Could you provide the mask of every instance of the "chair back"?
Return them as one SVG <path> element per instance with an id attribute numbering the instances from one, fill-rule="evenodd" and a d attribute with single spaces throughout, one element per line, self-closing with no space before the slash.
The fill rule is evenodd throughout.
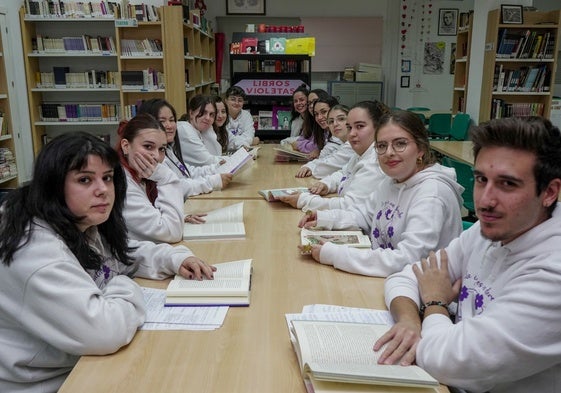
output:
<path id="1" fill-rule="evenodd" d="M 429 137 L 436 138 L 450 138 L 452 117 L 450 113 L 434 113 L 429 117 L 428 127 Z"/>
<path id="2" fill-rule="evenodd" d="M 467 140 L 468 134 L 469 129 L 471 124 L 471 119 L 469 114 L 463 113 L 458 113 L 453 117 L 452 124 L 450 134 L 450 139 L 454 140 L 461 141 Z"/>
<path id="3" fill-rule="evenodd" d="M 409 111 L 430 111 L 430 108 L 426 107 L 410 107 L 406 109 Z"/>
<path id="4" fill-rule="evenodd" d="M 473 194 L 474 186 L 474 181 L 473 168 L 469 165 L 446 156 L 442 160 L 442 164 L 455 169 L 458 183 L 463 186 L 465 190 L 462 192 L 463 204 L 464 208 L 468 211 L 468 216 L 475 217 L 475 207 Z"/>
<path id="5" fill-rule="evenodd" d="M 426 126 L 427 122 L 428 123 L 427 119 L 425 115 L 421 113 L 415 113 L 420 119 L 425 126 Z"/>

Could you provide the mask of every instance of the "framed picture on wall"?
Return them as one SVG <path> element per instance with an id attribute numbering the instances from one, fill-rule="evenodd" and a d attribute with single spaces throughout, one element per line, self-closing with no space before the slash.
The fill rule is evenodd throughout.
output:
<path id="1" fill-rule="evenodd" d="M 501 23 L 506 24 L 523 24 L 523 5 L 507 5 L 503 4 L 501 7 Z"/>
<path id="2" fill-rule="evenodd" d="M 400 87 L 403 88 L 409 88 L 410 86 L 410 76 L 401 76 L 401 80 Z"/>
<path id="3" fill-rule="evenodd" d="M 443 36 L 451 36 L 457 34 L 457 29 L 458 15 L 459 9 L 446 9 L 442 8 L 444 9 L 439 9 L 438 30 L 438 35 Z"/>
<path id="4" fill-rule="evenodd" d="M 401 60 L 401 72 L 407 73 L 411 72 L 411 60 Z"/>
<path id="5" fill-rule="evenodd" d="M 226 15 L 266 15 L 266 0 L 226 0 Z"/>

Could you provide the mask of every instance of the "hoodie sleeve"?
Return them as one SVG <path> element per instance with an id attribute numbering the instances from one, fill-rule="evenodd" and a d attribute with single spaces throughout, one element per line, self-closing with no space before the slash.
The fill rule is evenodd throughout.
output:
<path id="1" fill-rule="evenodd" d="M 239 128 L 236 134 L 229 132 L 229 141 L 228 146 L 229 150 L 237 150 L 244 145 L 248 147 L 252 145 L 255 135 L 255 131 L 253 119 L 252 115 L 246 110 L 240 111 Z"/>

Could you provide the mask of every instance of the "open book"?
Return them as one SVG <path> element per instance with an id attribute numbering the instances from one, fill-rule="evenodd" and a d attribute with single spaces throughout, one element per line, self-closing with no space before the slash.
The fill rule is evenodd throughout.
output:
<path id="1" fill-rule="evenodd" d="M 189 280 L 177 275 L 173 280 L 171 280 L 166 291 L 166 306 L 216 306 L 220 305 L 237 306 L 248 306 L 250 302 L 250 295 L 252 264 L 252 259 L 243 260 L 221 263 L 213 265 L 218 269 L 214 272 L 214 280 L 203 279 L 202 281 L 194 280 Z"/>
<path id="2" fill-rule="evenodd" d="M 234 174 L 238 172 L 243 167 L 244 167 L 253 160 L 253 155 L 248 152 L 245 147 L 241 147 L 233 154 L 227 158 L 224 164 L 220 165 L 219 170 L 220 173 L 229 173 Z"/>
<path id="3" fill-rule="evenodd" d="M 308 188 L 304 187 L 295 187 L 293 188 L 269 189 L 263 190 L 259 190 L 258 193 L 264 197 L 268 202 L 278 201 L 280 196 L 287 196 L 292 195 L 296 193 L 309 192 Z"/>
<path id="4" fill-rule="evenodd" d="M 217 239 L 221 238 L 226 239 L 241 239 L 245 237 L 245 229 L 243 217 L 243 202 L 241 202 L 211 211 L 204 217 L 205 223 L 199 224 L 185 223 L 184 228 L 183 239 L 188 240 L 198 240 Z"/>
<path id="5" fill-rule="evenodd" d="M 378 356 L 383 350 L 376 352 L 372 350 L 373 344 L 391 327 L 383 324 L 372 324 L 326 321 L 292 320 L 292 326 L 295 339 L 293 343 L 303 375 L 307 384 L 313 385 L 315 391 L 317 385 L 326 387 L 328 391 L 354 391 L 349 384 L 383 385 L 424 388 L 417 391 L 428 392 L 430 388 L 438 387 L 439 383 L 419 366 L 381 365 L 377 363 Z M 344 383 L 349 386 L 348 390 L 343 390 L 346 386 L 341 384 L 341 390 L 330 389 L 328 383 Z"/>
<path id="6" fill-rule="evenodd" d="M 281 162 L 296 161 L 309 161 L 308 153 L 303 153 L 295 150 L 289 145 L 286 144 L 279 147 L 274 147 L 273 150 L 275 150 L 275 161 Z"/>
<path id="7" fill-rule="evenodd" d="M 321 242 L 331 242 L 335 244 L 343 245 L 345 244 L 352 247 L 363 248 L 371 248 L 371 243 L 370 238 L 359 230 L 311 230 L 313 229 L 302 228 L 301 233 L 302 254 L 306 254 L 311 252 L 311 246 L 317 244 L 321 244 Z"/>

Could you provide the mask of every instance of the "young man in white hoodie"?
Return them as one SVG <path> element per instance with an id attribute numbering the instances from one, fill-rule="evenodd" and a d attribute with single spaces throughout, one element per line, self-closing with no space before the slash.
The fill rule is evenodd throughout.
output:
<path id="1" fill-rule="evenodd" d="M 414 361 L 442 383 L 472 392 L 547 393 L 559 392 L 561 385 L 561 317 L 559 296 L 561 285 L 561 210 L 556 208 L 561 184 L 561 137 L 559 129 L 545 119 L 535 118 L 525 120 L 509 118 L 494 120 L 475 128 L 470 135 L 474 144 L 475 168 L 474 200 L 479 221 L 442 250 L 388 278 L 385 290 L 386 302 L 397 324 L 374 345 L 374 350 L 381 352 L 380 363 L 409 365 Z M 458 312 L 453 323 L 446 305 L 458 300 Z M 381 349 L 381 344 L 388 342 L 387 350 Z"/>

